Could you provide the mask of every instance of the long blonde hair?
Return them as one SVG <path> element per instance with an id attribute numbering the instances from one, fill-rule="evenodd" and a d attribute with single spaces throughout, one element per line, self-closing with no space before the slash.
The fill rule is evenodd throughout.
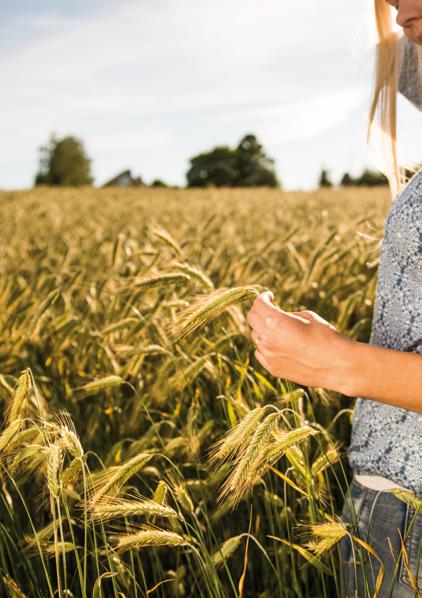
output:
<path id="1" fill-rule="evenodd" d="M 397 153 L 397 102 L 398 82 L 403 36 L 395 27 L 393 7 L 384 0 L 375 0 L 375 12 L 378 40 L 376 51 L 376 65 L 373 97 L 370 108 L 367 138 L 368 144 L 372 135 L 375 122 L 377 116 L 378 123 L 382 137 L 381 144 L 384 155 L 384 166 L 382 170 L 388 179 L 393 199 L 406 183 L 408 178 L 406 175 L 412 175 L 420 169 L 407 166 L 406 170 L 400 166 Z M 418 46 L 419 71 L 422 76 L 422 48 Z"/>

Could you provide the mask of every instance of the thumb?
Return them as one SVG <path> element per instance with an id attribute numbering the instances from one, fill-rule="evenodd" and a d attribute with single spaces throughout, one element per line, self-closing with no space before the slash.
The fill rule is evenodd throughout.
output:
<path id="1" fill-rule="evenodd" d="M 264 301 L 274 303 L 274 293 L 273 295 L 272 291 L 269 290 L 260 294 L 261 297 Z"/>

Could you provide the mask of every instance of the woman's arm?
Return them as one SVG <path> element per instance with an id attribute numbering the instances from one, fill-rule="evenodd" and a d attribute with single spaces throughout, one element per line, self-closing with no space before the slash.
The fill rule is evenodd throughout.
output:
<path id="1" fill-rule="evenodd" d="M 348 396 L 368 398 L 422 414 L 422 355 L 388 349 L 374 345 L 353 341 L 350 350 L 350 371 L 345 377 L 347 382 L 342 393 Z"/>
<path id="2" fill-rule="evenodd" d="M 422 355 L 398 351 L 356 341 L 341 334 L 328 322 L 312 311 L 286 312 L 273 305 L 273 294 L 267 291 L 257 298 L 247 316 L 248 322 L 252 329 L 251 336 L 257 347 L 255 355 L 260 364 L 273 375 L 310 387 L 320 387 L 339 392 L 348 396 L 367 398 L 422 414 Z"/>

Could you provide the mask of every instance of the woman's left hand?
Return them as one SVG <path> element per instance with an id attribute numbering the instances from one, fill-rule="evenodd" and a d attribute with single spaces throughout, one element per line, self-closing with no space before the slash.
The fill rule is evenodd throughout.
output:
<path id="1" fill-rule="evenodd" d="M 310 387 L 320 387 L 341 392 L 348 387 L 346 378 L 350 375 L 351 357 L 354 341 L 340 334 L 334 326 L 312 311 L 286 312 L 273 305 L 274 296 L 271 291 L 266 291 L 256 298 L 247 316 L 247 320 L 252 329 L 251 336 L 256 346 L 255 356 L 260 363 L 270 374 Z"/>

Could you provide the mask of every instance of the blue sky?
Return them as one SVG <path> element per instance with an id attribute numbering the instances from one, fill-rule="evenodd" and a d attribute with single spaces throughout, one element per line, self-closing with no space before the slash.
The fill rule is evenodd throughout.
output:
<path id="1" fill-rule="evenodd" d="M 370 15 L 371 0 L 197 0 L 71 0 L 16 0 L 12 2 L 0 0 L 0 109 L 0 189 L 31 187 L 38 164 L 38 149 L 54 131 L 59 137 L 72 133 L 83 140 L 92 162 L 95 183 L 99 185 L 127 167 L 148 182 L 160 177 L 169 183 L 183 185 L 191 156 L 220 144 L 235 145 L 245 133 L 255 133 L 275 162 L 284 189 L 314 188 L 321 168 L 327 167 L 336 181 L 346 169 L 357 175 L 365 165 L 373 165 L 364 143 L 373 64 L 373 33 Z M 422 150 L 416 147 L 422 133 L 422 116 L 403 98 L 399 104 L 399 126 L 403 158 L 422 161 Z"/>

